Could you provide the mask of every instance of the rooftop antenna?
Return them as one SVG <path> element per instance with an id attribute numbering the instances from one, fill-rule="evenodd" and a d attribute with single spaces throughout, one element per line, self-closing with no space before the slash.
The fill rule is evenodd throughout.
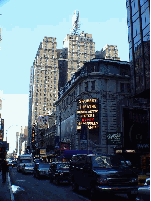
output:
<path id="1" fill-rule="evenodd" d="M 73 26 L 71 30 L 70 30 L 72 35 L 79 35 L 79 31 L 80 27 L 79 22 L 79 11 L 76 11 L 76 9 L 72 18 L 72 26 Z"/>

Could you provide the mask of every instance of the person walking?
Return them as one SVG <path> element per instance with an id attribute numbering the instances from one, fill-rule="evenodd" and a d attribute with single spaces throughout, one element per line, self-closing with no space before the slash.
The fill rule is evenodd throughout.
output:
<path id="1" fill-rule="evenodd" d="M 2 162 L 1 166 L 2 170 L 2 183 L 5 183 L 6 181 L 6 172 L 8 172 L 8 168 L 6 160 L 4 159 Z"/>

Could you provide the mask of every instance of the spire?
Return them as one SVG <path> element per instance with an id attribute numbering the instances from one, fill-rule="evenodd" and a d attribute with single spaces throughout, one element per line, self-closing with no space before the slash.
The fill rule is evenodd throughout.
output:
<path id="1" fill-rule="evenodd" d="M 79 35 L 80 26 L 79 23 L 79 11 L 76 11 L 76 9 L 72 18 L 72 26 L 73 26 L 71 30 L 70 30 L 72 35 Z"/>

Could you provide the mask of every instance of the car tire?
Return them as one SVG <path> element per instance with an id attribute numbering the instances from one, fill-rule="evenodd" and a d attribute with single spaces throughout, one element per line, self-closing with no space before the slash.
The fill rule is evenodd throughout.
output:
<path id="1" fill-rule="evenodd" d="M 91 201 L 97 201 L 98 199 L 98 194 L 95 188 L 96 187 L 91 187 L 90 192 L 90 197 Z"/>
<path id="2" fill-rule="evenodd" d="M 79 185 L 77 184 L 73 181 L 72 184 L 72 190 L 75 192 L 79 191 Z"/>

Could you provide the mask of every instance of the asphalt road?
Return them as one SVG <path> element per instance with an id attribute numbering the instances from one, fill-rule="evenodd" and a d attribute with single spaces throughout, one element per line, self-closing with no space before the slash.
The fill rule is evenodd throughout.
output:
<path id="1" fill-rule="evenodd" d="M 38 179 L 33 177 L 33 175 L 23 175 L 22 173 L 18 173 L 16 168 L 10 168 L 10 178 L 14 195 L 15 201 L 66 201 L 90 201 L 90 198 L 87 190 L 80 188 L 79 192 L 77 193 L 73 192 L 71 186 L 67 184 L 61 184 L 57 186 L 56 185 L 55 183 L 49 183 L 51 182 L 47 179 L 42 179 L 38 180 Z M 113 196 L 108 199 L 104 197 L 100 197 L 101 201 L 113 200 L 120 201 L 127 201 L 128 199 L 126 195 L 120 195 L 116 196 L 117 195 Z"/>

